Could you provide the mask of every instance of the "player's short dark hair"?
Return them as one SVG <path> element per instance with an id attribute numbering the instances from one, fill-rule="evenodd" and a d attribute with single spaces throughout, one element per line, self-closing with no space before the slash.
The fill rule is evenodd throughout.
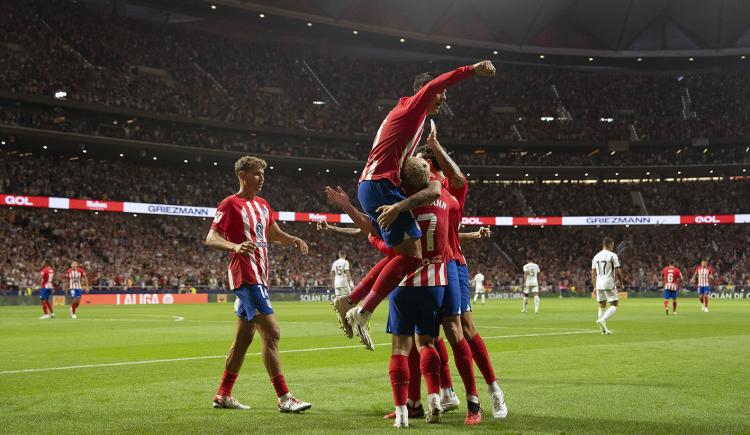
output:
<path id="1" fill-rule="evenodd" d="M 609 237 L 605 237 L 603 240 L 603 245 L 607 246 L 612 245 L 614 245 L 614 241 L 613 239 Z"/>
<path id="2" fill-rule="evenodd" d="M 423 72 L 415 77 L 413 85 L 413 89 L 415 93 L 419 91 L 418 90 L 438 76 L 432 72 Z"/>
<path id="3" fill-rule="evenodd" d="M 254 168 L 265 169 L 267 165 L 266 161 L 262 159 L 256 157 L 250 156 L 243 156 L 236 161 L 234 167 L 236 175 L 241 172 L 249 170 Z"/>
<path id="4" fill-rule="evenodd" d="M 417 150 L 417 154 L 420 154 L 422 158 L 429 161 L 434 169 L 437 171 L 443 171 L 439 164 L 431 147 L 424 145 Z"/>
<path id="5" fill-rule="evenodd" d="M 346 255 L 346 252 L 342 250 L 338 252 L 340 258 L 341 257 L 342 257 Z"/>

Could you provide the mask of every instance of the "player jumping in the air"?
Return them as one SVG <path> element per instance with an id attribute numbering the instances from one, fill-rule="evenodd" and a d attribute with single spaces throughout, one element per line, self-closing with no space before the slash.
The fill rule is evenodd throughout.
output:
<path id="1" fill-rule="evenodd" d="M 477 271 L 472 281 L 474 285 L 475 291 L 474 300 L 475 304 L 481 295 L 481 304 L 484 305 L 485 303 L 485 291 L 484 284 L 485 276 L 481 272 Z"/>
<path id="2" fill-rule="evenodd" d="M 530 293 L 533 297 L 534 301 L 534 312 L 535 314 L 539 312 L 540 303 L 538 277 L 540 270 L 539 266 L 533 262 L 531 256 L 527 256 L 527 264 L 523 266 L 524 277 L 523 290 L 522 313 L 527 313 L 528 299 Z"/>
<path id="3" fill-rule="evenodd" d="M 83 268 L 79 266 L 77 262 L 72 261 L 70 267 L 65 273 L 67 280 L 63 282 L 64 287 L 67 286 L 66 290 L 70 292 L 70 296 L 72 300 L 70 311 L 72 319 L 77 319 L 76 311 L 80 304 L 83 291 L 89 292 L 89 286 L 87 274 Z"/>
<path id="4" fill-rule="evenodd" d="M 599 306 L 598 317 L 596 323 L 600 328 L 603 335 L 608 335 L 613 332 L 607 328 L 607 320 L 613 316 L 618 309 L 619 301 L 617 290 L 617 284 L 619 284 L 619 288 L 623 290 L 623 278 L 617 254 L 613 252 L 614 246 L 614 240 L 606 236 L 603 240 L 603 249 L 595 255 L 592 261 L 591 271 L 592 283 L 594 287 Z M 609 302 L 610 307 L 606 308 Z"/>
<path id="5" fill-rule="evenodd" d="M 465 236 L 459 232 L 462 221 L 464 206 L 468 190 L 467 180 L 456 163 L 451 158 L 439 142 L 435 133 L 428 141 L 428 145 L 421 148 L 418 154 L 429 162 L 434 174 L 440 178 L 442 185 L 456 200 L 449 203 L 450 218 L 449 243 L 454 258 L 448 263 L 449 289 L 458 284 L 458 290 L 448 292 L 459 303 L 451 309 L 451 313 L 459 315 L 462 332 L 461 338 L 466 340 L 459 341 L 458 345 L 468 342 L 472 357 L 484 378 L 489 392 L 493 417 L 498 418 L 506 418 L 508 411 L 503 392 L 497 381 L 487 348 L 473 321 L 469 283 L 469 273 L 467 264 L 461 248 L 461 241 L 490 237 L 489 229 L 483 229 Z M 469 406 L 469 411 L 480 404 L 475 395 L 469 402 L 475 402 Z M 459 282 L 451 284 L 451 276 L 454 272 Z"/>
<path id="6" fill-rule="evenodd" d="M 709 310 L 708 308 L 711 291 L 711 286 L 714 279 L 714 271 L 712 267 L 708 265 L 707 260 L 702 260 L 700 265 L 695 268 L 693 276 L 691 278 L 690 282 L 697 282 L 699 293 L 699 299 L 701 303 L 701 307 L 702 311 L 707 313 Z"/>
<path id="7" fill-rule="evenodd" d="M 370 217 L 380 236 L 395 252 L 395 256 L 379 267 L 380 271 L 361 308 L 353 307 L 347 311 L 346 319 L 369 350 L 373 347 L 368 328 L 368 323 L 372 313 L 377 306 L 401 281 L 407 274 L 415 270 L 421 263 L 421 250 L 418 240 L 422 234 L 410 211 L 415 207 L 430 203 L 440 196 L 440 183 L 434 182 L 407 199 L 401 191 L 401 170 L 404 160 L 413 154 L 424 128 L 424 122 L 427 116 L 436 114 L 446 99 L 445 90 L 470 76 L 494 76 L 495 68 L 490 61 L 483 61 L 473 65 L 465 66 L 437 77 L 427 73 L 420 74 L 414 81 L 414 96 L 399 99 L 397 104 L 388 114 L 377 131 L 373 145 L 359 181 L 358 196 L 364 212 Z"/>
<path id="8" fill-rule="evenodd" d="M 662 274 L 664 282 L 663 298 L 664 298 L 663 304 L 666 314 L 669 315 L 669 299 L 672 299 L 672 309 L 673 315 L 677 315 L 677 299 L 681 281 L 682 281 L 682 275 L 680 269 L 674 266 L 674 262 L 670 261 L 667 267 L 662 270 Z"/>
<path id="9" fill-rule="evenodd" d="M 213 401 L 213 408 L 249 409 L 231 396 L 231 392 L 249 346 L 257 330 L 262 338 L 262 359 L 278 398 L 278 409 L 282 412 L 300 412 L 310 408 L 311 404 L 296 399 L 288 390 L 281 368 L 279 354 L 280 327 L 272 308 L 268 293 L 268 280 L 269 270 L 268 249 L 271 243 L 295 247 L 305 256 L 308 252 L 308 246 L 302 239 L 289 235 L 280 229 L 273 216 L 273 211 L 266 200 L 258 196 L 264 184 L 265 160 L 246 155 L 235 162 L 235 173 L 239 181 L 239 191 L 223 200 L 219 205 L 206 240 L 207 246 L 217 250 L 230 252 L 230 262 L 228 270 L 229 286 L 235 293 L 235 311 L 238 318 L 236 336 L 225 361 L 225 369 L 219 389 Z"/>
<path id="10" fill-rule="evenodd" d="M 339 251 L 339 258 L 332 264 L 331 271 L 331 284 L 333 285 L 335 294 L 336 297 L 349 294 L 352 286 L 352 280 L 350 272 L 350 265 L 346 258 L 346 253 L 343 251 Z"/>
<path id="11" fill-rule="evenodd" d="M 51 266 L 51 262 L 46 258 L 43 262 L 43 267 L 40 272 L 40 286 L 39 295 L 41 302 L 43 312 L 44 314 L 38 318 L 43 319 L 56 318 L 50 301 L 53 291 L 53 284 L 54 270 Z"/>

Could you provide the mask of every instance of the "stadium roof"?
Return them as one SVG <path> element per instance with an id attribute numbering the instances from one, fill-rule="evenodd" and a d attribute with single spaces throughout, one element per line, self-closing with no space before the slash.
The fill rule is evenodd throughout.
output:
<path id="1" fill-rule="evenodd" d="M 510 52 L 615 57 L 720 56 L 750 54 L 750 1 L 746 0 L 377 0 L 215 0 L 202 3 L 223 8 L 236 8 L 322 24 L 414 40 Z"/>

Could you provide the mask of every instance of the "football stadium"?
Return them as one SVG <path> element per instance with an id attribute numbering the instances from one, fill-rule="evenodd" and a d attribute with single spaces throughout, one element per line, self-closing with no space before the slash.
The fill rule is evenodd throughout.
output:
<path id="1" fill-rule="evenodd" d="M 0 0 L 0 423 L 3 433 L 388 433 L 400 428 L 423 433 L 604 434 L 750 434 L 750 1 L 735 0 Z"/>

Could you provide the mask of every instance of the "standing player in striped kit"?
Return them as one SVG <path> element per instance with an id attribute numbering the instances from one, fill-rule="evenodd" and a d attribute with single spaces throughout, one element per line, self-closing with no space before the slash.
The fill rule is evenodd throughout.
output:
<path id="1" fill-rule="evenodd" d="M 43 319 L 55 318 L 55 314 L 50 302 L 52 294 L 54 290 L 52 281 L 54 276 L 54 270 L 51 266 L 51 262 L 46 258 L 43 262 L 43 267 L 40 272 L 40 286 L 39 295 L 43 311 L 43 315 L 38 318 Z"/>
<path id="2" fill-rule="evenodd" d="M 663 303 L 666 315 L 669 315 L 669 309 L 668 307 L 669 299 L 672 299 L 672 309 L 673 315 L 677 315 L 677 299 L 682 277 L 681 271 L 676 267 L 674 266 L 674 262 L 671 261 L 667 267 L 662 270 L 662 274 L 664 282 Z"/>
<path id="3" fill-rule="evenodd" d="M 265 199 L 257 196 L 264 184 L 265 160 L 246 155 L 235 162 L 235 171 L 240 185 L 238 193 L 225 198 L 219 205 L 206 240 L 207 246 L 217 250 L 230 252 L 230 262 L 228 270 L 228 283 L 236 295 L 235 310 L 238 319 L 236 336 L 225 361 L 225 368 L 220 387 L 213 401 L 213 408 L 249 409 L 231 396 L 231 392 L 249 346 L 257 330 L 262 338 L 262 358 L 278 398 L 278 409 L 282 412 L 300 412 L 310 408 L 311 404 L 296 399 L 288 390 L 281 370 L 278 345 L 280 337 L 280 329 L 268 295 L 268 248 L 271 243 L 295 247 L 305 256 L 308 252 L 308 245 L 301 239 L 290 235 L 281 230 L 275 221 L 271 207 Z"/>
<path id="4" fill-rule="evenodd" d="M 422 234 L 410 211 L 418 206 L 427 204 L 440 197 L 440 183 L 431 183 L 424 189 L 407 198 L 401 193 L 401 169 L 405 159 L 413 155 L 424 128 L 424 122 L 427 116 L 436 114 L 446 98 L 444 90 L 471 76 L 494 76 L 495 68 L 490 61 L 483 61 L 473 65 L 465 66 L 437 77 L 428 73 L 419 74 L 414 81 L 414 96 L 399 99 L 397 105 L 388 114 L 378 130 L 371 150 L 359 181 L 358 196 L 364 212 L 369 216 L 382 239 L 395 251 L 396 255 L 384 264 L 369 294 L 365 297 L 362 307 L 352 307 L 347 311 L 346 319 L 369 350 L 373 348 L 368 326 L 371 314 L 378 305 L 401 281 L 405 276 L 416 269 L 421 264 L 421 250 L 418 240 Z"/>
<path id="5" fill-rule="evenodd" d="M 80 302 L 83 290 L 87 292 L 89 291 L 88 277 L 84 269 L 80 267 L 76 261 L 72 261 L 69 269 L 64 273 L 67 280 L 63 282 L 64 287 L 67 286 L 66 290 L 70 292 L 72 300 L 70 311 L 72 319 L 77 319 L 77 315 L 76 312 Z"/>
<path id="6" fill-rule="evenodd" d="M 714 271 L 712 267 L 708 265 L 707 260 L 702 260 L 700 265 L 695 268 L 693 276 L 691 278 L 691 282 L 696 282 L 699 289 L 699 299 L 701 303 L 701 308 L 704 313 L 709 311 L 708 306 L 712 282 L 714 278 Z"/>

